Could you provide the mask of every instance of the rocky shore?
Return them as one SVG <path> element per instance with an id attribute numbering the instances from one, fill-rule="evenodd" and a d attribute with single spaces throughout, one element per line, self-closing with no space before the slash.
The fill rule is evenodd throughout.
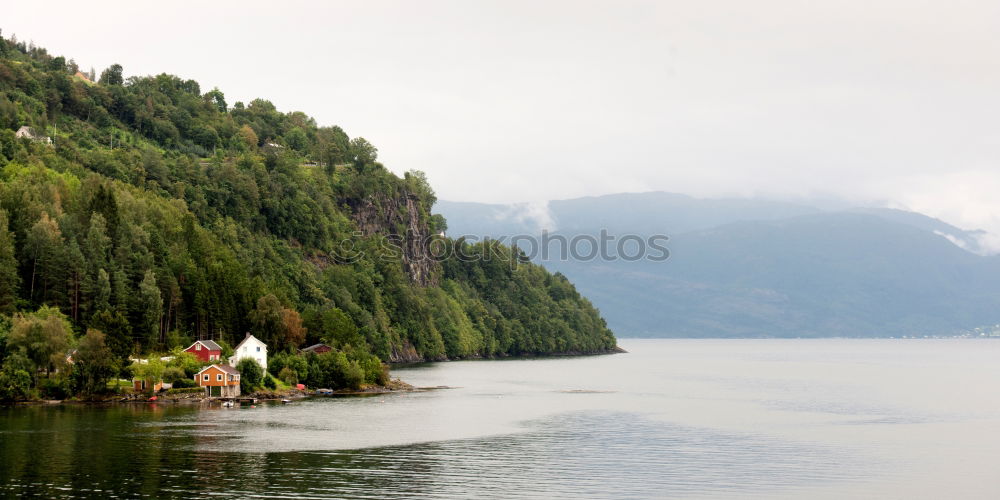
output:
<path id="1" fill-rule="evenodd" d="M 368 385 L 358 389 L 307 389 L 261 390 L 235 398 L 205 397 L 203 389 L 199 388 L 166 391 L 155 394 L 110 394 L 97 396 L 90 398 L 73 398 L 62 400 L 35 400 L 11 402 L 20 405 L 95 404 L 163 403 L 190 404 L 220 402 L 232 399 L 239 400 L 272 401 L 297 400 L 319 396 L 329 396 L 344 397 L 419 391 L 424 389 L 414 387 L 398 379 L 392 379 L 385 385 Z M 325 394 L 318 394 L 321 390 Z"/>

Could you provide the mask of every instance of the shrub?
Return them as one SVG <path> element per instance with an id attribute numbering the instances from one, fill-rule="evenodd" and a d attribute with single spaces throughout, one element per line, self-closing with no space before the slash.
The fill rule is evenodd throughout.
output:
<path id="1" fill-rule="evenodd" d="M 330 352 L 317 355 L 309 355 L 309 365 L 310 363 L 308 384 L 314 387 L 359 389 L 365 381 L 365 371 L 356 360 L 349 360 L 345 352 Z"/>
<path id="2" fill-rule="evenodd" d="M 188 378 L 184 370 L 179 367 L 173 366 L 165 369 L 162 376 L 165 382 L 175 383 L 181 380 L 191 380 L 193 383 L 193 379 L 188 379 Z"/>
<path id="3" fill-rule="evenodd" d="M 172 387 L 175 389 L 187 388 L 191 388 L 198 387 L 198 385 L 196 381 L 192 379 L 186 378 L 182 378 L 174 381 Z"/>
<path id="4" fill-rule="evenodd" d="M 280 372 L 278 377 L 284 382 L 290 385 L 294 385 L 298 383 L 298 377 L 295 371 L 291 368 L 286 366 L 287 367 L 282 368 Z"/>
<path id="5" fill-rule="evenodd" d="M 28 360 L 19 354 L 15 354 L 10 356 L 6 359 L 0 372 L 0 400 L 5 400 L 9 401 L 29 399 L 32 382 L 30 370 L 30 364 Z"/>
<path id="6" fill-rule="evenodd" d="M 240 373 L 240 380 L 241 392 L 247 393 L 251 393 L 257 390 L 261 385 L 264 375 L 264 371 L 257 361 L 251 358 L 244 358 L 235 366 Z"/>
<path id="7" fill-rule="evenodd" d="M 264 387 L 268 389 L 273 390 L 277 388 L 277 385 L 273 377 L 269 375 L 265 375 L 263 382 Z"/>
<path id="8" fill-rule="evenodd" d="M 309 363 L 306 356 L 287 353 L 280 353 L 270 359 L 269 366 L 270 373 L 277 375 L 279 379 L 290 384 L 298 383 L 304 381 L 308 378 L 309 370 Z M 286 367 L 295 377 L 288 377 L 289 372 L 285 372 Z"/>
<path id="9" fill-rule="evenodd" d="M 205 390 L 200 387 L 175 387 L 166 391 L 167 394 L 197 394 L 201 393 Z"/>
<path id="10" fill-rule="evenodd" d="M 46 399 L 65 399 L 70 396 L 72 392 L 69 379 L 62 376 L 54 376 L 40 380 L 39 385 L 39 391 L 42 397 Z"/>

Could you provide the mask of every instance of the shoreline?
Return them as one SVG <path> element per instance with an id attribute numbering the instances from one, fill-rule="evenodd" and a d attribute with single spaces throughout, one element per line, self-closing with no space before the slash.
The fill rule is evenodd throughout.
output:
<path id="1" fill-rule="evenodd" d="M 417 358 L 410 360 L 389 361 L 387 364 L 400 367 L 430 363 L 458 361 L 468 361 L 472 360 L 487 361 L 530 359 L 595 356 L 603 355 L 624 354 L 628 353 L 628 351 L 616 344 L 614 347 L 606 350 L 592 351 L 565 351 L 553 353 L 526 353 L 514 355 L 480 356 L 482 355 L 454 358 L 429 359 Z"/>
<path id="2" fill-rule="evenodd" d="M 305 390 L 291 389 L 272 391 L 258 391 L 237 397 L 207 397 L 200 393 L 158 394 L 115 394 L 93 399 L 32 400 L 0 402 L 0 406 L 90 406 L 148 404 L 168 403 L 173 404 L 211 404 L 229 401 L 252 400 L 258 402 L 293 400 L 301 400 L 316 397 L 358 397 L 411 392 L 421 392 L 430 389 L 415 387 L 398 379 L 394 379 L 384 386 L 369 386 L 358 389 L 336 389 L 327 394 L 319 394 L 320 389 Z M 154 395 L 157 399 L 151 400 Z"/>
<path id="3" fill-rule="evenodd" d="M 272 401 L 299 400 L 315 397 L 363 397 L 384 394 L 427 391 L 448 388 L 446 387 L 415 387 L 398 379 L 391 379 L 386 386 L 367 386 L 360 389 L 341 389 L 331 390 L 320 388 L 308 390 L 289 389 L 272 391 L 268 390 L 260 391 L 234 398 L 208 397 L 199 392 L 144 394 L 112 394 L 92 399 L 78 399 L 48 400 L 0 401 L 0 407 L 9 406 L 45 406 L 68 405 L 90 406 L 124 404 L 153 404 L 160 403 L 183 404 L 207 404 L 238 400 Z M 493 361 L 593 356 L 629 353 L 617 345 L 610 349 L 598 351 L 567 351 L 556 353 L 534 354 L 523 354 L 507 356 L 476 356 L 461 358 L 447 358 L 439 360 L 422 360 L 389 362 L 389 366 L 402 367 L 431 363 L 457 361 Z M 320 395 L 320 390 L 329 392 Z M 154 395 L 157 399 L 151 400 Z"/>

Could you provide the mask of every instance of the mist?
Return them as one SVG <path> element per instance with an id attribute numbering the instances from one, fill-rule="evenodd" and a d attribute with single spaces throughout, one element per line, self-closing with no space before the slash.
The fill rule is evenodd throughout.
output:
<path id="1" fill-rule="evenodd" d="M 224 2 L 201 5 L 196 12 L 120 2 L 65 3 L 56 7 L 21 2 L 5 7 L 2 29 L 76 59 L 83 69 L 121 63 L 127 76 L 167 71 L 222 89 L 230 103 L 266 96 L 284 111 L 301 110 L 377 145 L 380 160 L 396 173 L 415 168 L 427 173 L 440 198 L 459 201 L 540 203 L 546 200 L 621 192 L 668 191 L 706 197 L 730 196 L 781 199 L 835 199 L 854 205 L 898 207 L 922 212 L 967 229 L 981 228 L 1000 235 L 1000 174 L 996 166 L 1000 153 L 1000 40 L 995 35 L 1000 5 L 986 0 L 937 3 L 908 1 L 809 3 L 787 1 L 690 3 L 686 2 L 445 2 L 311 3 L 292 1 L 277 9 L 263 2 Z"/>

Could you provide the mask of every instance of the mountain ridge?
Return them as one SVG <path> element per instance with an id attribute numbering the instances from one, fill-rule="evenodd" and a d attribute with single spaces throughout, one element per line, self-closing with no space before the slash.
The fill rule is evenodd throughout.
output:
<path id="1" fill-rule="evenodd" d="M 863 208 L 832 211 L 756 200 L 725 201 L 711 210 L 712 216 L 682 220 L 699 207 L 719 201 L 676 196 L 622 194 L 604 198 L 605 209 L 623 218 L 637 209 L 646 212 L 646 220 L 656 219 L 652 226 L 639 229 L 638 234 L 666 233 L 671 254 L 667 262 L 535 259 L 540 263 L 573 279 L 601 310 L 613 328 L 624 336 L 727 337 L 862 337 L 952 335 L 1000 322 L 1000 257 L 975 254 L 978 231 L 966 231 L 925 215 L 891 209 Z M 560 227 L 553 233 L 568 237 L 578 234 L 597 235 L 602 228 L 619 237 L 632 232 L 593 217 L 594 224 L 579 232 Z M 566 220 L 565 210 L 574 203 L 551 204 L 553 219 Z M 632 197 L 670 200 L 661 206 L 628 203 Z M 756 211 L 732 210 L 734 206 L 756 205 Z M 683 210 L 673 210 L 678 200 L 690 204 Z M 573 213 L 570 220 L 587 220 L 589 216 Z M 442 211 L 448 216 L 449 204 L 442 204 Z M 671 231 L 670 227 L 681 227 L 687 231 Z"/>

